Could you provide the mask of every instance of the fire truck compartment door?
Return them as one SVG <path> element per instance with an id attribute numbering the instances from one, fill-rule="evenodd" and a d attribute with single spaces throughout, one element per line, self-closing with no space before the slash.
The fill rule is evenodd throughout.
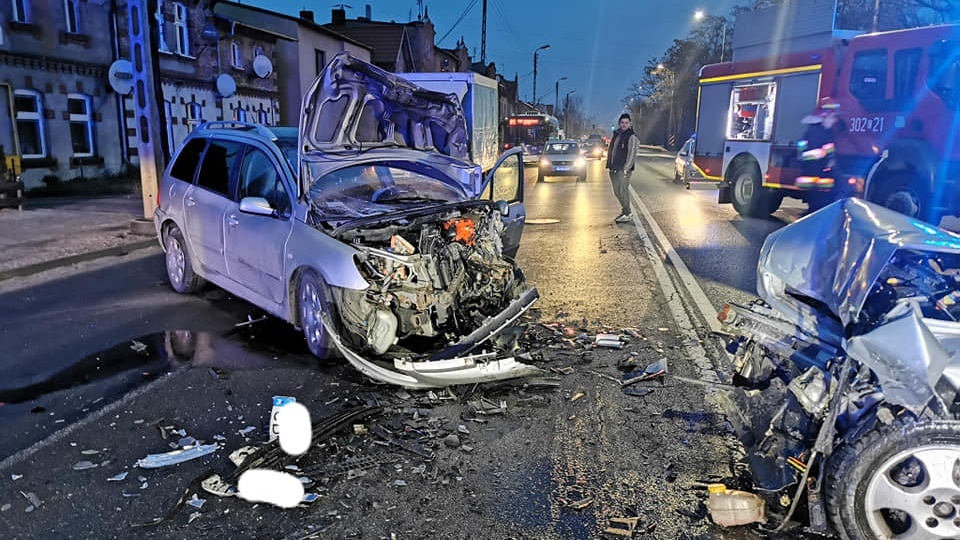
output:
<path id="1" fill-rule="evenodd" d="M 725 142 L 723 158 L 723 169 L 725 177 L 731 162 L 736 156 L 743 154 L 749 154 L 755 158 L 759 165 L 762 175 L 766 175 L 770 158 L 770 142 L 764 141 L 747 141 L 729 140 Z"/>
<path id="2" fill-rule="evenodd" d="M 803 117 L 810 114 L 816 108 L 820 84 L 820 71 L 790 74 L 781 76 L 778 82 L 777 108 L 774 119 L 773 136 L 773 143 L 777 145 L 795 145 L 803 136 L 806 126 L 801 123 Z"/>
<path id="3" fill-rule="evenodd" d="M 696 155 L 719 157 L 724 148 L 725 133 L 729 115 L 732 84 L 728 82 L 701 85 L 700 92 L 696 132 L 697 136 Z"/>

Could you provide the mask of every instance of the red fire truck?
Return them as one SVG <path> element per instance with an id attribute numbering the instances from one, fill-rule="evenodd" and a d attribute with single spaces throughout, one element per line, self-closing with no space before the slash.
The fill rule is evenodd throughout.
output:
<path id="1" fill-rule="evenodd" d="M 936 223 L 944 215 L 960 211 L 960 198 L 956 194 L 960 164 L 960 26 L 946 25 L 860 35 L 847 39 L 834 39 L 828 47 L 740 61 L 724 63 L 705 66 L 701 71 L 694 165 L 705 178 L 719 184 L 719 203 L 731 202 L 741 215 L 764 216 L 778 209 L 784 195 L 801 199 L 815 208 L 842 196 L 859 195 L 906 214 Z M 803 147 L 808 128 L 805 118 L 836 116 L 832 145 L 812 163 L 803 161 Z M 817 107 L 828 102 L 830 109 Z"/>

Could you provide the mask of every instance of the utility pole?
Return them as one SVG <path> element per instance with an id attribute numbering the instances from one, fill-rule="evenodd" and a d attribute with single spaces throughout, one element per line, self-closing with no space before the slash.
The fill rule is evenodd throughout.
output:
<path id="1" fill-rule="evenodd" d="M 482 9 L 482 22 L 481 45 L 481 64 L 486 68 L 486 38 L 487 16 L 487 10 L 488 0 L 483 0 Z"/>
<path id="2" fill-rule="evenodd" d="M 874 13 L 873 12 L 872 32 L 879 32 L 879 18 L 880 4 L 880 0 L 875 0 Z"/>
<path id="3" fill-rule="evenodd" d="M 139 160 L 144 218 L 151 220 L 157 203 L 158 177 L 165 167 L 164 143 L 160 128 L 166 123 L 159 105 L 162 100 L 162 92 L 159 80 L 158 63 L 155 53 L 157 40 L 153 37 L 158 30 L 152 20 L 157 10 L 157 0 L 128 0 L 127 4 L 132 65 L 133 70 L 134 108 L 134 121 L 137 127 Z"/>
<path id="4" fill-rule="evenodd" d="M 537 67 L 538 53 L 542 50 L 549 49 L 550 45 L 548 44 L 542 46 L 535 50 L 534 54 L 533 71 L 533 87 L 532 102 L 535 107 L 537 103 L 537 94 L 536 90 L 537 82 Z"/>

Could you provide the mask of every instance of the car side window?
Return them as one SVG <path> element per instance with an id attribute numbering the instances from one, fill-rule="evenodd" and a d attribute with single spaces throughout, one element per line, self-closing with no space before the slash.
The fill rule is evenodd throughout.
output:
<path id="1" fill-rule="evenodd" d="M 194 178 L 199 161 L 207 142 L 204 138 L 196 138 L 187 142 L 178 155 L 170 170 L 170 176 L 188 183 L 192 183 Z"/>
<path id="2" fill-rule="evenodd" d="M 493 173 L 493 178 L 485 189 L 481 197 L 483 199 L 498 201 L 502 200 L 511 203 L 522 200 L 522 189 L 521 172 L 523 168 L 520 154 L 506 158 Z"/>
<path id="3" fill-rule="evenodd" d="M 267 200 L 280 216 L 286 216 L 290 214 L 291 204 L 280 173 L 277 168 L 265 152 L 256 148 L 250 148 L 244 157 L 239 178 L 239 198 L 250 197 L 261 197 Z"/>
<path id="4" fill-rule="evenodd" d="M 241 143 L 230 141 L 216 141 L 211 141 L 207 150 L 204 155 L 197 180 L 197 185 L 204 188 L 229 197 L 230 193 L 230 180 L 243 147 Z"/>

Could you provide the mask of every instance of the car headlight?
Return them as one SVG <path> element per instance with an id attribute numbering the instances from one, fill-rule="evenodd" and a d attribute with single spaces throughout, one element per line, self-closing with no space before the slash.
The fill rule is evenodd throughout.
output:
<path id="1" fill-rule="evenodd" d="M 545 167 L 550 165 L 551 164 L 549 160 L 544 158 L 545 159 L 541 159 L 540 164 L 540 165 Z"/>

